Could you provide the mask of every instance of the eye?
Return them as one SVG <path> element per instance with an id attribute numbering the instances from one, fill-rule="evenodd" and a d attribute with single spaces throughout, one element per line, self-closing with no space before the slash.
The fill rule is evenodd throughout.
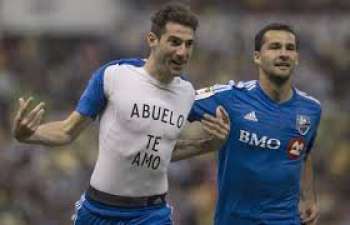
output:
<path id="1" fill-rule="evenodd" d="M 293 44 L 288 44 L 286 48 L 288 50 L 292 51 L 296 50 L 296 46 Z"/>
<path id="2" fill-rule="evenodd" d="M 172 46 L 178 46 L 182 44 L 182 43 L 181 39 L 175 38 L 169 38 L 169 41 Z"/>
<path id="3" fill-rule="evenodd" d="M 280 49 L 281 48 L 281 44 L 279 43 L 272 43 L 269 45 L 269 49 L 274 49 L 272 50 L 276 49 Z"/>
<path id="4" fill-rule="evenodd" d="M 187 41 L 186 42 L 186 47 L 189 48 L 193 46 L 194 42 L 193 40 L 189 40 Z"/>

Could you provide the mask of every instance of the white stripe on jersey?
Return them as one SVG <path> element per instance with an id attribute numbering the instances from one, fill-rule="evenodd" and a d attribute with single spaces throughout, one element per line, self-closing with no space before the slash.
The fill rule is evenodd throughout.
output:
<path id="1" fill-rule="evenodd" d="M 248 90 L 248 91 L 253 90 L 256 86 L 257 81 L 256 80 L 253 80 L 249 81 L 240 81 L 234 85 L 237 88 L 242 89 L 244 88 Z"/>
<path id="2" fill-rule="evenodd" d="M 304 92 L 299 90 L 300 89 L 295 88 L 297 94 L 316 103 L 320 105 L 321 105 L 320 101 Z"/>
<path id="3" fill-rule="evenodd" d="M 243 89 L 244 88 L 248 90 L 249 91 L 253 90 L 256 86 L 257 82 L 256 80 L 253 80 L 245 82 L 242 81 L 236 82 L 234 80 L 230 80 L 227 84 L 216 84 L 212 86 L 196 90 L 196 95 L 195 100 L 199 100 L 207 98 L 217 93 L 219 93 L 225 91 L 232 90 L 233 87 L 235 87 L 239 89 Z"/>
<path id="4" fill-rule="evenodd" d="M 208 87 L 196 90 L 196 93 L 195 100 L 199 100 L 207 98 L 217 93 L 224 92 L 222 91 L 232 90 L 232 85 L 228 85 L 216 84 L 215 85 Z"/>

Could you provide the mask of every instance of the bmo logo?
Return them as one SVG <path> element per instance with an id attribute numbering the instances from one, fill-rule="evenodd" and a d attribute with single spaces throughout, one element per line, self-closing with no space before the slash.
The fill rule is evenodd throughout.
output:
<path id="1" fill-rule="evenodd" d="M 240 130 L 240 132 L 239 141 L 247 144 L 253 146 L 275 150 L 279 149 L 281 145 L 281 141 L 277 139 L 268 137 L 269 136 L 261 136 L 259 137 L 256 133 L 252 133 L 248 131 L 244 130 Z"/>

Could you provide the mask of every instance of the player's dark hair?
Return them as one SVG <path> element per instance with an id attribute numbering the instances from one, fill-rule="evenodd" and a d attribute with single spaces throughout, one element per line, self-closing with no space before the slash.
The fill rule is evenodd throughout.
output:
<path id="1" fill-rule="evenodd" d="M 172 22 L 187 26 L 193 29 L 195 32 L 197 28 L 199 23 L 197 17 L 190 9 L 190 8 L 183 4 L 179 3 L 172 2 L 163 6 L 162 8 L 155 12 L 151 18 L 152 25 L 151 26 L 151 32 L 152 32 L 157 35 L 158 38 L 162 37 L 161 36 L 165 31 L 166 24 L 169 22 Z"/>
<path id="2" fill-rule="evenodd" d="M 264 36 L 267 32 L 272 30 L 275 31 L 285 31 L 291 33 L 295 36 L 296 42 L 296 47 L 298 50 L 298 42 L 295 31 L 294 30 L 290 25 L 279 23 L 271 23 L 262 28 L 256 35 L 255 38 L 255 51 L 260 51 L 262 46 L 264 43 Z"/>

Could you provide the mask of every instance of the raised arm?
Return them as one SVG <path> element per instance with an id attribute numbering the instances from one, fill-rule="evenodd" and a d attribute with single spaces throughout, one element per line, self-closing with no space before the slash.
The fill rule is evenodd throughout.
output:
<path id="1" fill-rule="evenodd" d="M 199 155 L 215 151 L 217 150 L 225 143 L 230 131 L 230 122 L 229 117 L 227 113 L 223 107 L 219 106 L 216 110 L 216 116 L 214 117 L 205 113 L 203 120 L 202 118 L 201 123 L 203 129 L 206 133 L 197 138 L 190 138 L 182 139 L 178 140 L 175 146 L 172 156 L 172 161 L 176 161 L 193 157 Z"/>
<path id="2" fill-rule="evenodd" d="M 18 100 L 19 106 L 13 124 L 13 134 L 16 139 L 20 142 L 32 144 L 38 144 L 50 146 L 59 146 L 68 144 L 72 142 L 81 132 L 85 127 L 92 122 L 92 119 L 88 117 L 85 117 L 76 112 L 71 113 L 65 120 L 61 121 L 50 122 L 41 124 L 43 116 L 45 112 L 44 108 L 45 104 L 42 102 L 29 111 L 32 101 L 31 97 L 27 99 L 21 98 Z"/>

